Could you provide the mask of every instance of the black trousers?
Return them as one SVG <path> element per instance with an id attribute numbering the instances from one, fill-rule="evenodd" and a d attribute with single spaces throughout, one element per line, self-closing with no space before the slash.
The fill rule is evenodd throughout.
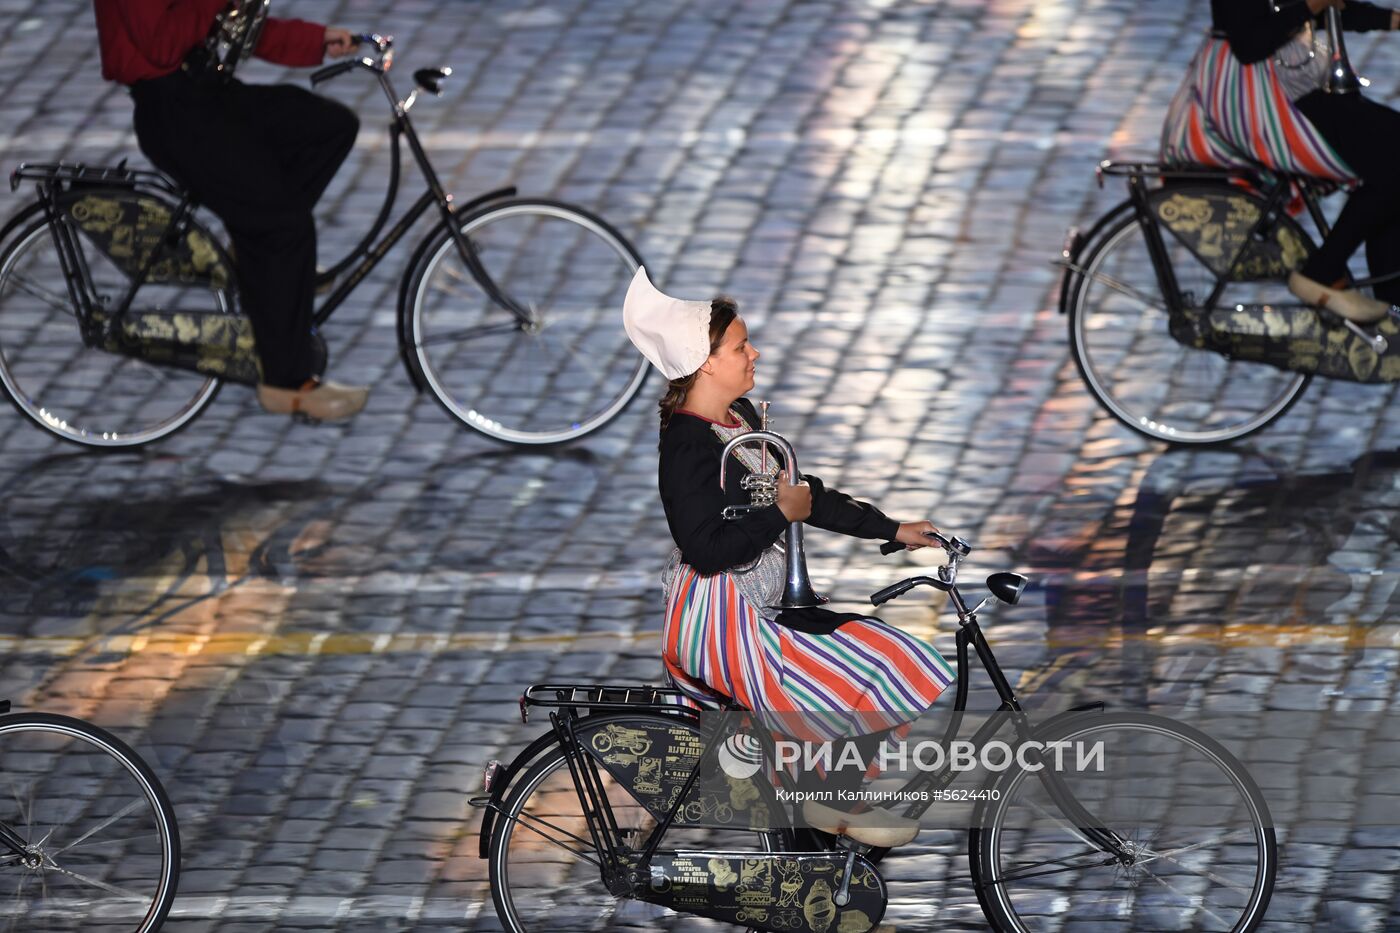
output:
<path id="1" fill-rule="evenodd" d="M 1315 91 L 1296 101 L 1299 109 L 1362 180 L 1362 185 L 1349 197 L 1331 233 L 1301 271 L 1313 280 L 1328 284 L 1344 276 L 1348 258 L 1365 241 L 1368 269 L 1373 276 L 1400 270 L 1400 176 L 1394 154 L 1400 150 L 1400 112 L 1355 94 L 1339 95 Z M 1378 298 L 1400 305 L 1400 280 L 1380 284 L 1374 289 Z"/>
<path id="2" fill-rule="evenodd" d="M 360 124 L 354 113 L 338 103 L 291 85 L 247 85 L 237 81 L 214 82 L 179 72 L 131 86 L 135 106 L 135 128 L 140 147 L 152 163 L 187 187 L 198 201 L 220 216 L 233 241 L 243 311 L 252 321 L 266 384 L 296 388 L 312 375 L 310 332 L 315 289 L 316 241 L 313 208 L 352 147 Z"/>

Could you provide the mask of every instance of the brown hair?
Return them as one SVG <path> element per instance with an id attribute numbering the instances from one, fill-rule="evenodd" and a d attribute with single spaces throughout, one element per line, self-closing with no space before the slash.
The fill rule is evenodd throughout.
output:
<path id="1" fill-rule="evenodd" d="M 669 381 L 667 390 L 659 403 L 660 429 L 664 431 L 674 413 L 681 408 L 699 373 L 698 367 L 695 372 Z M 713 299 L 709 327 L 710 351 L 711 355 L 719 349 L 726 331 L 737 315 L 737 304 L 733 299 L 726 296 L 720 296 Z"/>

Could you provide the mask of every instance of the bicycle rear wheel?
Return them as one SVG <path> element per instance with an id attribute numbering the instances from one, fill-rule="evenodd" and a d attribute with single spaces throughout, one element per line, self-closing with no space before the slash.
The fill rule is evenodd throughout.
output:
<path id="1" fill-rule="evenodd" d="M 159 366 L 85 345 L 55 244 L 46 222 L 40 220 L 25 227 L 0 257 L 0 385 L 19 412 L 37 426 L 66 441 L 96 449 L 130 449 L 168 437 L 192 421 L 212 402 L 221 384 L 216 378 Z M 136 298 L 145 305 L 230 311 L 226 294 L 199 288 L 146 284 Z M 112 304 L 120 303 L 132 279 L 95 248 L 83 250 L 93 292 Z"/>
<path id="2" fill-rule="evenodd" d="M 154 773 L 129 747 L 101 729 L 83 721 L 50 714 L 19 714 L 0 717 L 0 822 L 23 843 L 24 855 L 0 846 L 0 930 L 87 933 L 146 933 L 160 928 L 176 892 L 181 847 L 174 812 Z"/>
<path id="3" fill-rule="evenodd" d="M 1037 739 L 1072 743 L 1063 753 L 1065 763 L 1075 762 L 1080 751 L 1102 743 L 1103 771 L 1070 766 L 1057 771 L 1069 793 L 1104 827 L 1118 834 L 1135 854 L 1134 863 L 1125 867 L 1087 840 L 1077 823 L 1058 805 L 1038 773 L 1015 768 L 1000 775 L 989 788 L 992 798 L 979 805 L 970 839 L 970 855 L 982 908 L 999 930 L 1020 932 L 1083 929 L 1099 931 L 1251 931 L 1262 921 L 1270 899 L 1278 863 L 1276 838 L 1266 802 L 1243 766 L 1220 745 L 1197 730 L 1148 713 L 1086 714 Z"/>
<path id="4" fill-rule="evenodd" d="M 496 819 L 489 850 L 489 868 L 493 898 L 502 928 L 513 933 L 572 933 L 632 930 L 665 931 L 672 933 L 717 933 L 735 928 L 720 921 L 674 912 L 662 906 L 612 894 L 604 884 L 587 823 L 563 750 L 555 746 L 535 763 L 509 792 Z M 783 849 L 780 833 L 753 831 L 736 824 L 734 829 L 687 827 L 678 823 L 669 828 L 661 843 L 663 851 L 771 852 Z M 625 845 L 639 849 L 658 823 L 649 811 L 604 769 L 598 768 L 602 787 Z M 632 725 L 648 719 L 634 715 L 617 718 Z"/>
<path id="5" fill-rule="evenodd" d="M 1187 347 L 1173 339 L 1168 330 L 1168 316 L 1141 227 L 1131 213 L 1108 230 L 1084 258 L 1068 316 L 1071 351 L 1084 382 L 1101 405 L 1122 423 L 1145 436 L 1175 444 L 1206 445 L 1228 442 L 1258 431 L 1285 413 L 1302 394 L 1310 377 L 1257 363 L 1230 360 L 1214 352 Z M 1163 233 L 1164 243 L 1184 300 L 1189 306 L 1206 300 L 1215 280 L 1209 269 L 1168 233 Z M 1230 283 L 1218 303 L 1297 304 L 1280 281 Z"/>
<path id="6" fill-rule="evenodd" d="M 622 302 L 641 257 L 608 223 L 578 208 L 552 201 L 517 199 L 490 205 L 461 221 L 461 230 L 474 246 L 490 286 L 466 265 L 449 230 L 442 229 L 428 246 L 409 286 L 408 334 L 410 354 L 427 387 L 452 417 L 494 439 L 521 445 L 555 444 L 583 437 L 616 417 L 639 392 L 649 365 L 628 341 L 621 323 Z M 505 305 L 513 302 L 525 321 Z"/>

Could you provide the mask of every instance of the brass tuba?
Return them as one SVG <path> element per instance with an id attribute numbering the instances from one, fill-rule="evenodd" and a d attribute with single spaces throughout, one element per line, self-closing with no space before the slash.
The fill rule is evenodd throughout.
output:
<path id="1" fill-rule="evenodd" d="M 205 43 L 207 55 L 206 72 L 226 79 L 232 76 L 237 66 L 251 56 L 256 48 L 267 16 L 270 0 L 230 0 L 229 4 L 216 16 Z"/>
<path id="2" fill-rule="evenodd" d="M 785 549 L 786 571 L 783 592 L 779 605 L 771 608 L 794 609 L 817 607 L 827 602 L 827 598 L 816 593 L 811 585 L 804 554 L 802 522 L 796 521 L 789 524 Z M 790 484 L 795 486 L 800 479 L 795 452 L 789 442 L 780 435 L 767 430 L 760 430 L 739 435 L 731 439 L 724 448 L 721 459 L 720 482 L 721 490 L 725 488 L 726 469 L 732 452 L 740 445 L 758 442 L 776 446 L 783 454 Z"/>
<path id="3" fill-rule="evenodd" d="M 1351 94 L 1359 92 L 1362 82 L 1352 67 L 1346 51 L 1340 12 L 1336 7 L 1329 7 L 1326 16 L 1326 26 L 1330 51 L 1330 59 L 1324 87 L 1327 93 L 1338 94 Z"/>

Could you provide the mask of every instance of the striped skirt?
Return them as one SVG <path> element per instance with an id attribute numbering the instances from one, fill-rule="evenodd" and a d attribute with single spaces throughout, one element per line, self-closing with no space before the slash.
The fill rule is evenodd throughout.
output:
<path id="1" fill-rule="evenodd" d="M 1306 175 L 1350 185 L 1359 179 L 1292 102 L 1277 75 L 1273 56 L 1248 66 L 1238 61 L 1225 39 L 1208 36 L 1190 64 L 1186 77 L 1171 103 L 1161 139 L 1161 159 L 1168 164 L 1196 164 L 1232 169 L 1263 170 Z"/>
<path id="2" fill-rule="evenodd" d="M 875 618 L 847 622 L 830 635 L 807 634 L 766 620 L 746 602 L 727 573 L 703 576 L 682 562 L 670 582 L 663 640 L 663 663 L 681 691 L 700 702 L 712 701 L 717 691 L 753 712 L 768 728 L 801 741 L 824 742 L 895 729 L 918 719 L 955 679 L 955 672 L 935 648 Z"/>

